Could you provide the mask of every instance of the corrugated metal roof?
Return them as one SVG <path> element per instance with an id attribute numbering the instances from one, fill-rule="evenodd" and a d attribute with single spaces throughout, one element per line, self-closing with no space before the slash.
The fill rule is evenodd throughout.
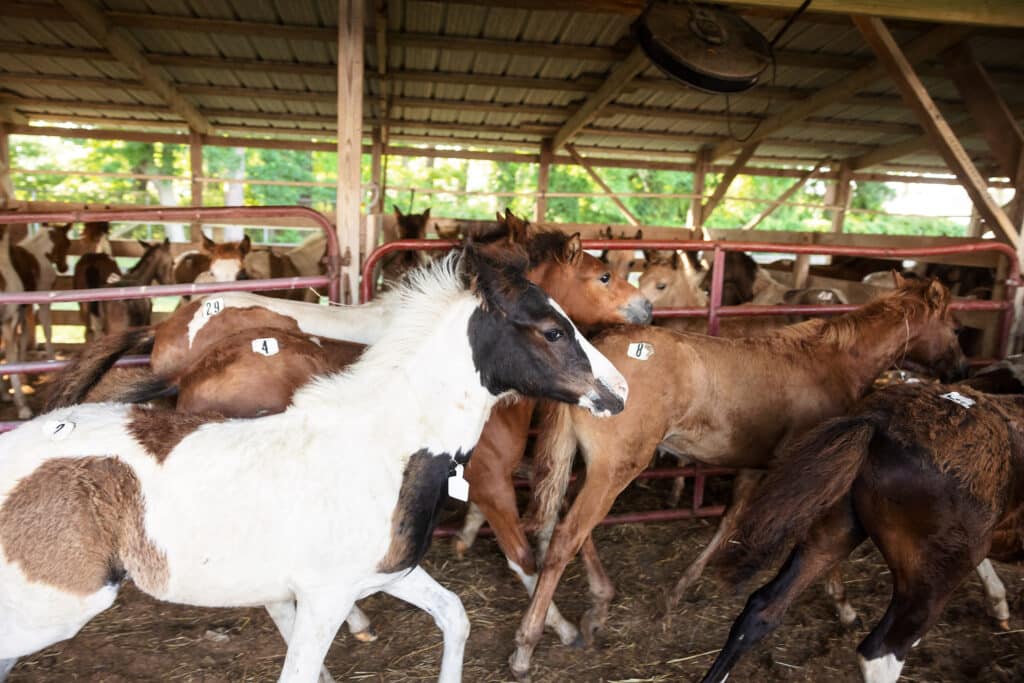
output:
<path id="1" fill-rule="evenodd" d="M 631 17 L 612 14 L 493 7 L 484 2 L 454 3 L 419 0 L 391 0 L 388 4 L 387 92 L 394 103 L 387 114 L 394 137 L 429 133 L 452 142 L 539 141 L 569 118 L 629 50 Z M 102 6 L 154 63 L 213 124 L 301 130 L 332 129 L 336 110 L 336 76 L 315 69 L 335 62 L 337 49 L 330 32 L 338 20 L 335 0 L 103 0 Z M 840 18 L 804 15 L 778 45 L 785 57 L 753 92 L 726 98 L 671 84 L 655 67 L 650 67 L 616 97 L 608 109 L 577 136 L 579 144 L 595 148 L 687 152 L 749 132 L 757 120 L 789 109 L 806 95 L 844 80 L 852 71 L 836 67 L 835 61 L 871 62 L 871 52 L 852 25 Z M 5 17 L 4 47 L 0 51 L 0 100 L 29 117 L 64 112 L 69 119 L 107 117 L 123 128 L 155 119 L 179 120 L 153 92 L 122 83 L 139 77 L 105 53 L 95 40 L 51 2 L 21 2 L 16 16 Z M 829 103 L 808 120 L 770 134 L 753 162 L 787 156 L 802 160 L 818 157 L 846 158 L 921 135 L 893 85 L 881 79 L 860 96 Z M 1011 104 L 1024 114 L 1024 39 L 1003 29 L 971 42 L 975 52 Z M 933 59 L 922 71 L 924 83 L 952 120 L 962 120 L 966 114 L 955 88 Z M 364 118 L 381 117 L 376 47 L 372 28 L 367 32 Z M 253 22 L 266 30 L 249 31 L 180 25 L 175 19 Z M 756 14 L 747 18 L 768 37 L 774 36 L 784 21 Z M 897 22 L 892 32 L 904 44 L 930 27 Z M 941 161 L 925 151 L 899 160 L 936 167 Z M 55 55 L 22 53 L 9 43 L 52 48 Z M 985 146 L 972 138 L 967 146 L 987 163 Z M 308 74 L 262 63 L 311 67 Z M 462 39 L 488 41 L 476 49 L 465 49 Z M 60 47 L 95 51 L 70 57 Z M 151 106 L 151 111 L 126 109 L 131 103 Z M 581 54 L 572 48 L 599 48 L 595 54 Z M 535 86 L 508 79 L 542 79 Z M 300 28 L 281 36 L 273 27 Z M 37 18 L 24 10 L 35 6 Z"/>

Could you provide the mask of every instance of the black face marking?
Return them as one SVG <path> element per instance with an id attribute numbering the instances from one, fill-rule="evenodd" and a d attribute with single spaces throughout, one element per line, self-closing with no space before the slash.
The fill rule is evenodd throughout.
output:
<path id="1" fill-rule="evenodd" d="M 550 304 L 547 295 L 536 285 L 530 284 L 515 302 L 514 309 L 501 310 L 478 308 L 470 317 L 468 332 L 475 367 L 480 373 L 483 386 L 496 396 L 511 389 L 526 395 L 576 403 L 581 395 L 581 378 L 592 374 L 590 362 L 578 341 L 571 322 Z"/>
<path id="2" fill-rule="evenodd" d="M 393 513 L 391 542 L 387 553 L 376 568 L 383 573 L 391 573 L 411 569 L 418 565 L 430 547 L 433 532 L 437 524 L 441 510 L 447 498 L 447 481 L 455 472 L 455 464 L 466 464 L 471 454 L 459 451 L 454 456 L 446 453 L 434 454 L 424 448 L 410 456 L 406 466 L 396 508 Z"/>

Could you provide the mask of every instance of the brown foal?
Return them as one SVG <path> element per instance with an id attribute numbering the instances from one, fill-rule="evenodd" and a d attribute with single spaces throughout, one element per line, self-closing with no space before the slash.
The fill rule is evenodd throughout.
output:
<path id="1" fill-rule="evenodd" d="M 906 357 L 948 374 L 964 371 L 965 361 L 957 343 L 947 290 L 938 282 L 901 282 L 900 288 L 851 313 L 828 320 L 811 320 L 761 337 L 728 339 L 677 333 L 660 328 L 621 327 L 601 334 L 593 342 L 627 378 L 632 396 L 624 413 L 606 421 L 591 420 L 579 411 L 555 407 L 537 446 L 537 461 L 549 474 L 538 484 L 538 516 L 550 531 L 562 502 L 577 444 L 583 449 L 587 469 L 585 482 L 566 516 L 553 531 L 535 593 L 516 636 L 517 648 L 509 661 L 516 677 L 527 677 L 533 650 L 541 637 L 545 616 L 561 575 L 622 490 L 648 465 L 658 445 L 662 443 L 703 463 L 742 468 L 764 468 L 780 443 L 826 418 L 841 414 L 866 392 L 879 372 Z M 743 471 L 736 479 L 733 505 L 723 518 L 713 540 L 681 578 L 670 599 L 670 608 L 700 572 L 724 539 L 731 534 L 736 514 L 743 509 L 754 477 Z M 605 620 L 614 589 L 594 555 L 584 554 L 594 605 L 582 620 L 583 635 L 588 641 Z"/>

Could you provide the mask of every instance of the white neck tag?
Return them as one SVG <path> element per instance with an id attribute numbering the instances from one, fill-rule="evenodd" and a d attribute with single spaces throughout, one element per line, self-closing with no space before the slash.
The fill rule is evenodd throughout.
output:
<path id="1" fill-rule="evenodd" d="M 974 406 L 976 402 L 972 399 L 957 392 L 953 391 L 945 394 L 942 394 L 941 397 L 957 404 L 964 408 L 970 408 Z"/>
<path id="2" fill-rule="evenodd" d="M 463 475 L 464 471 L 464 466 L 458 463 L 455 467 L 455 473 L 448 478 L 448 496 L 464 502 L 468 501 L 469 487 L 469 483 L 465 479 Z"/>
<path id="3" fill-rule="evenodd" d="M 645 342 L 635 342 L 628 345 L 627 355 L 631 358 L 643 361 L 647 360 L 654 355 L 654 349 L 653 345 Z"/>
<path id="4" fill-rule="evenodd" d="M 269 357 L 275 355 L 279 352 L 279 346 L 276 338 L 259 338 L 253 340 L 251 346 L 253 352 Z"/>
<path id="5" fill-rule="evenodd" d="M 51 441 L 60 441 L 66 439 L 74 430 L 76 426 L 74 422 L 54 420 L 51 420 L 44 423 L 43 428 L 44 433 L 49 436 Z"/>
<path id="6" fill-rule="evenodd" d="M 222 312 L 224 308 L 224 302 L 222 298 L 217 297 L 215 298 L 209 298 L 204 300 L 201 305 L 201 314 L 204 319 L 208 319 Z"/>

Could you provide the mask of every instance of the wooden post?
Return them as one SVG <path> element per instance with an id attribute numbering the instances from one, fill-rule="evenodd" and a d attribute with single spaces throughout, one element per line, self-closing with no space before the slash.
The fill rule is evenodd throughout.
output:
<path id="1" fill-rule="evenodd" d="M 7 127 L 3 122 L 0 122 L 0 207 L 6 208 L 14 202 L 14 192 L 13 183 L 10 172 L 10 166 L 9 135 Z"/>
<path id="2" fill-rule="evenodd" d="M 792 287 L 797 288 L 805 288 L 809 274 L 810 258 L 809 254 L 799 254 L 794 261 L 792 276 Z"/>
<path id="3" fill-rule="evenodd" d="M 913 111 L 922 126 L 931 137 L 939 152 L 971 197 L 985 221 L 999 237 L 1019 249 L 1021 240 L 1006 214 L 987 192 L 987 183 L 977 169 L 920 80 L 894 38 L 880 19 L 864 16 L 853 16 L 852 20 L 896 83 L 904 100 Z"/>
<path id="4" fill-rule="evenodd" d="M 832 224 L 831 229 L 834 234 L 843 232 L 846 213 L 851 199 L 852 179 L 852 169 L 849 163 L 844 162 L 839 165 L 838 176 L 831 193 L 831 201 L 826 196 L 826 203 L 831 205 Z"/>
<path id="5" fill-rule="evenodd" d="M 541 145 L 538 175 L 537 200 L 536 199 L 534 222 L 541 223 L 546 220 L 547 210 L 547 193 L 549 189 L 550 167 L 553 156 L 553 152 L 550 140 L 544 140 Z"/>
<path id="6" fill-rule="evenodd" d="M 383 159 L 383 151 L 384 145 L 381 127 L 375 127 L 372 132 L 371 159 L 371 181 L 373 185 L 375 194 L 373 203 L 367 209 L 367 214 L 379 214 L 383 213 L 385 186 Z"/>
<path id="7" fill-rule="evenodd" d="M 614 193 L 612 189 L 606 184 L 596 172 L 578 153 L 572 144 L 566 143 L 565 148 L 574 161 L 584 169 L 609 197 L 614 204 L 620 209 L 627 221 L 634 226 L 640 225 L 640 221 L 625 205 Z"/>
<path id="8" fill-rule="evenodd" d="M 775 200 L 771 203 L 757 216 L 749 221 L 743 226 L 742 230 L 753 230 L 765 219 L 769 216 L 805 185 L 808 180 L 818 172 L 827 161 L 827 158 L 817 163 L 814 167 L 803 174 Z"/>
<path id="9" fill-rule="evenodd" d="M 365 2 L 361 0 L 338 0 L 338 94 L 337 177 L 336 226 L 341 256 L 341 289 L 343 302 L 351 304 L 357 291 L 360 268 L 360 237 L 362 233 L 361 202 L 361 172 L 364 64 L 364 24 Z"/>
<path id="10" fill-rule="evenodd" d="M 696 197 L 690 202 L 688 222 L 692 230 L 702 230 L 704 221 L 703 202 L 706 176 L 710 163 L 710 148 L 703 147 L 697 151 L 693 177 L 693 193 Z"/>
<path id="11" fill-rule="evenodd" d="M 202 134 L 191 128 L 189 134 L 190 175 L 191 181 L 190 202 L 193 207 L 203 207 L 204 179 L 203 161 Z M 201 240 L 202 223 L 193 222 L 190 227 L 190 239 L 195 244 L 199 244 Z"/>

